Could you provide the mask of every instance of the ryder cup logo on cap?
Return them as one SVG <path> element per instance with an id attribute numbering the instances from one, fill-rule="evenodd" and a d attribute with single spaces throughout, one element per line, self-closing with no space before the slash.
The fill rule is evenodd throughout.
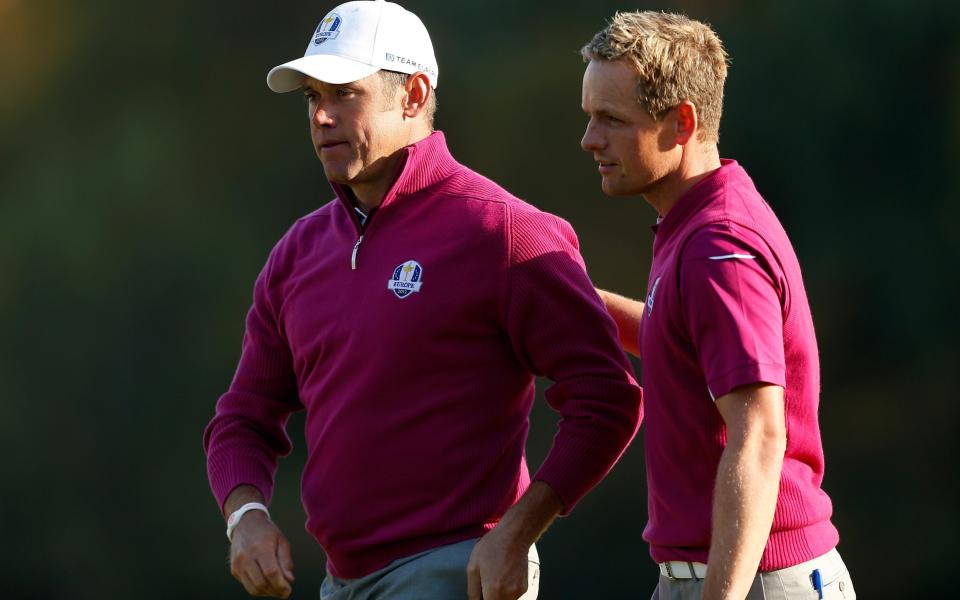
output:
<path id="1" fill-rule="evenodd" d="M 331 13 L 321 21 L 314 34 L 314 44 L 319 45 L 330 39 L 336 38 L 339 32 L 338 30 L 342 20 L 337 14 Z"/>
<path id="2" fill-rule="evenodd" d="M 404 298 L 412 293 L 420 291 L 422 284 L 422 268 L 420 264 L 413 260 L 409 260 L 395 268 L 391 278 L 387 283 L 387 288 L 392 291 L 398 298 Z"/>
<path id="3" fill-rule="evenodd" d="M 425 26 L 418 17 L 397 4 L 383 0 L 355 0 L 337 6 L 323 18 L 311 37 L 304 56 L 275 67 L 267 74 L 267 82 L 270 89 L 276 92 L 288 92 L 302 88 L 306 76 L 333 85 L 350 83 L 364 78 L 380 70 L 386 70 L 409 74 L 421 71 L 426 74 L 432 88 L 437 86 L 438 68 L 431 40 Z"/>

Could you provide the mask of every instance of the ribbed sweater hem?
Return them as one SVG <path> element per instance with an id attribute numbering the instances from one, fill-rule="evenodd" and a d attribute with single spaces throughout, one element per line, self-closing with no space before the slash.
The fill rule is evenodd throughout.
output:
<path id="1" fill-rule="evenodd" d="M 839 539 L 838 531 L 830 521 L 826 520 L 799 529 L 771 532 L 759 566 L 759 572 L 773 571 L 793 566 L 819 557 L 837 546 Z M 674 560 L 700 562 L 709 564 L 709 548 L 667 546 L 650 544 L 650 553 L 654 561 L 658 563 Z"/>

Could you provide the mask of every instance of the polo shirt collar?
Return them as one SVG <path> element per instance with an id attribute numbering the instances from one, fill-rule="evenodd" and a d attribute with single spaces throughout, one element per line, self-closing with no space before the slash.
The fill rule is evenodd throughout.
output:
<path id="1" fill-rule="evenodd" d="M 720 197 L 727 181 L 743 170 L 734 159 L 721 159 L 721 166 L 707 175 L 683 194 L 665 216 L 658 217 L 657 222 L 652 228 L 655 234 L 654 252 L 658 251 L 670 238 L 677 231 L 695 214 Z"/>

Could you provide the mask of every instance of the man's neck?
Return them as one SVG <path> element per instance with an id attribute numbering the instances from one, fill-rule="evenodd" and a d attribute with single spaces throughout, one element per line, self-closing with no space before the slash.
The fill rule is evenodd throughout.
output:
<path id="1" fill-rule="evenodd" d="M 366 214 L 379 207 L 385 198 L 387 193 L 401 174 L 404 163 L 404 147 L 417 143 L 428 137 L 433 132 L 429 129 L 419 130 L 408 139 L 405 144 L 389 155 L 378 160 L 384 163 L 378 166 L 379 175 L 373 181 L 353 183 L 349 185 L 355 197 L 359 208 Z"/>
<path id="2" fill-rule="evenodd" d="M 385 163 L 380 167 L 380 176 L 370 182 L 355 183 L 348 185 L 352 192 L 357 205 L 365 214 L 369 214 L 373 210 L 380 206 L 390 188 L 400 175 L 402 164 L 402 148 L 389 156 L 379 159 Z"/>
<path id="3" fill-rule="evenodd" d="M 644 199 L 656 209 L 661 218 L 665 217 L 668 213 L 684 194 L 701 180 L 721 166 L 718 149 L 716 144 L 691 144 L 686 147 L 677 168 L 661 180 L 654 188 L 643 193 Z"/>

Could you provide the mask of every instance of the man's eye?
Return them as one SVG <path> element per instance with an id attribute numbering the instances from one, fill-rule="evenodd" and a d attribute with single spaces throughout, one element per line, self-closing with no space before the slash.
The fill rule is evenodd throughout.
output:
<path id="1" fill-rule="evenodd" d="M 611 123 L 612 124 L 618 124 L 624 122 L 616 117 L 608 115 L 606 118 L 607 122 Z"/>
<path id="2" fill-rule="evenodd" d="M 349 89 L 345 88 L 337 88 L 336 93 L 338 97 L 344 97 L 348 96 L 351 92 Z"/>

